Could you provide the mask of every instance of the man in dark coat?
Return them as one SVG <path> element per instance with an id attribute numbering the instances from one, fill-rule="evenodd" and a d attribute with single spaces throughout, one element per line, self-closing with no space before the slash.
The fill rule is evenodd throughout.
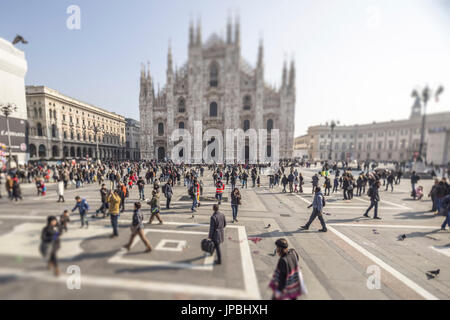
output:
<path id="1" fill-rule="evenodd" d="M 217 255 L 217 260 L 214 262 L 217 264 L 221 264 L 221 254 L 220 245 L 224 240 L 224 229 L 226 226 L 226 220 L 224 214 L 218 211 L 219 207 L 216 203 L 213 207 L 214 214 L 211 217 L 210 222 L 209 239 L 213 241 Z"/>

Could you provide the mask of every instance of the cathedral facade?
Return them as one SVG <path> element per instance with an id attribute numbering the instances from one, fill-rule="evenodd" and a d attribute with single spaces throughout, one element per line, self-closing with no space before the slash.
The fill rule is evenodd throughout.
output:
<path id="1" fill-rule="evenodd" d="M 267 129 L 269 133 L 266 153 L 269 157 L 272 152 L 270 133 L 271 129 L 279 129 L 279 158 L 292 158 L 294 140 L 295 96 L 295 64 L 292 60 L 288 71 L 287 62 L 283 66 L 281 87 L 277 88 L 264 82 L 263 44 L 260 42 L 258 51 L 257 64 L 254 68 L 242 58 L 240 42 L 240 25 L 238 21 L 233 24 L 228 20 L 225 39 L 214 33 L 203 43 L 200 22 L 196 27 L 191 23 L 189 33 L 188 61 L 179 69 L 174 68 L 170 46 L 168 51 L 167 62 L 166 83 L 164 87 L 155 91 L 154 80 L 151 75 L 149 67 L 142 67 L 140 78 L 140 90 L 139 105 L 141 129 L 141 158 L 145 160 L 170 158 L 174 143 L 169 139 L 174 129 L 182 128 L 187 130 L 193 135 L 195 121 L 201 121 L 203 133 L 209 129 L 218 129 L 225 134 L 225 129 Z M 248 157 L 248 141 L 245 152 Z"/>

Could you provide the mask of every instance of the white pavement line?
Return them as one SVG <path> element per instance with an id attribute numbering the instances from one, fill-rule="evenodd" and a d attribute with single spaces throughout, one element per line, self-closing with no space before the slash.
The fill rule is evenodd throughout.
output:
<path id="1" fill-rule="evenodd" d="M 414 229 L 433 229 L 437 230 L 438 228 L 439 227 L 427 226 L 407 225 L 388 225 L 368 224 L 354 224 L 348 223 L 350 224 L 344 223 L 332 223 L 331 226 L 336 226 L 357 227 L 366 227 L 387 228 L 392 228 L 397 229 L 395 228 Z"/>
<path id="2" fill-rule="evenodd" d="M 249 245 L 247 239 L 247 235 L 244 226 L 239 226 L 238 229 L 239 240 L 240 244 L 241 258 L 242 269 L 246 291 L 251 299 L 255 299 L 260 300 L 261 298 L 259 290 L 258 284 L 252 259 Z"/>
<path id="3" fill-rule="evenodd" d="M 295 195 L 297 196 L 303 201 L 308 204 L 311 204 L 312 202 L 308 200 L 297 194 Z"/>
<path id="4" fill-rule="evenodd" d="M 25 220 L 47 220 L 47 216 L 39 216 L 21 215 L 0 215 L 0 219 L 14 219 Z M 61 211 L 60 209 L 59 211 Z"/>
<path id="5" fill-rule="evenodd" d="M 233 299 L 249 299 L 248 293 L 244 290 L 223 288 L 222 287 L 202 286 L 186 284 L 171 283 L 154 281 L 144 281 L 141 279 L 137 280 L 128 278 L 106 277 L 102 277 L 82 274 L 81 279 L 81 286 L 107 287 L 134 290 L 151 291 L 171 293 L 180 293 L 188 295 L 195 295 L 221 297 L 227 297 Z M 34 279 L 54 283 L 60 283 L 65 286 L 70 275 L 63 274 L 59 277 L 55 277 L 47 272 L 35 272 L 24 270 L 20 270 L 9 268 L 0 268 L 0 275 L 13 275 L 22 278 Z"/>
<path id="6" fill-rule="evenodd" d="M 151 232 L 169 233 L 173 233 L 190 234 L 205 235 L 209 234 L 207 232 L 193 231 L 186 231 L 167 229 L 146 229 L 146 232 L 153 233 Z M 166 222 L 165 224 L 167 224 Z"/>
<path id="7" fill-rule="evenodd" d="M 409 210 L 409 211 L 414 210 L 410 208 L 405 206 L 401 205 L 385 200 L 379 200 L 382 202 L 398 207 L 402 209 Z"/>
<path id="8" fill-rule="evenodd" d="M 346 236 L 335 229 L 331 226 L 329 226 L 328 230 L 330 230 L 340 238 L 348 244 L 357 250 L 362 254 L 371 260 L 375 263 L 380 267 L 384 269 L 391 274 L 400 281 L 424 298 L 428 300 L 438 300 L 440 299 L 433 295 L 405 276 L 365 249 Z"/>
<path id="9" fill-rule="evenodd" d="M 446 255 L 444 256 L 450 257 L 450 247 L 448 246 L 430 246 L 430 248 L 436 251 L 441 254 Z"/>
<path id="10" fill-rule="evenodd" d="M 367 206 L 363 207 L 364 206 L 335 206 L 327 205 L 326 208 L 329 209 L 367 209 Z M 379 207 L 378 210 L 398 210 L 399 208 L 380 207 Z"/>

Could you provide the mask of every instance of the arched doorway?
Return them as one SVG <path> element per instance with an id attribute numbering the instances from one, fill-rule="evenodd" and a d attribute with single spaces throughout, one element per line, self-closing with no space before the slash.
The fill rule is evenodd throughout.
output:
<path id="1" fill-rule="evenodd" d="M 45 146 L 41 144 L 39 147 L 38 152 L 39 158 L 45 158 L 46 156 L 46 150 Z"/>
<path id="2" fill-rule="evenodd" d="M 165 156 L 165 148 L 163 147 L 159 147 L 158 150 L 158 160 L 160 161 L 164 160 Z"/>
<path id="3" fill-rule="evenodd" d="M 52 157 L 55 158 L 59 157 L 59 153 L 58 146 L 53 146 L 52 149 Z"/>
<path id="4" fill-rule="evenodd" d="M 36 146 L 34 144 L 30 144 L 29 147 L 30 157 L 32 158 L 36 157 L 37 153 L 36 155 Z"/>

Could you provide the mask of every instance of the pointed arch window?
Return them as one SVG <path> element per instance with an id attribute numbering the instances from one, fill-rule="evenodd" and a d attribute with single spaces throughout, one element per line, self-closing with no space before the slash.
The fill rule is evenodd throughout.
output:
<path id="1" fill-rule="evenodd" d="M 164 124 L 162 123 L 158 123 L 158 135 L 160 136 L 164 135 Z"/>
<path id="2" fill-rule="evenodd" d="M 210 86 L 213 87 L 218 87 L 219 69 L 217 62 L 213 62 L 210 67 L 209 73 L 210 75 Z"/>
<path id="3" fill-rule="evenodd" d="M 246 95 L 245 97 L 244 95 L 243 102 L 243 109 L 246 110 L 250 110 L 251 108 L 251 97 L 250 95 Z"/>
<path id="4" fill-rule="evenodd" d="M 179 113 L 184 113 L 185 111 L 185 100 L 184 98 L 180 98 L 178 104 L 178 109 Z"/>
<path id="5" fill-rule="evenodd" d="M 250 128 L 250 120 L 244 120 L 243 126 L 243 130 L 246 131 Z"/>
<path id="6" fill-rule="evenodd" d="M 216 102 L 212 102 L 210 105 L 210 111 L 209 113 L 210 117 L 217 117 L 218 113 L 218 106 Z"/>
<path id="7" fill-rule="evenodd" d="M 273 121 L 272 119 L 268 119 L 267 122 L 267 131 L 270 132 L 273 128 Z"/>

